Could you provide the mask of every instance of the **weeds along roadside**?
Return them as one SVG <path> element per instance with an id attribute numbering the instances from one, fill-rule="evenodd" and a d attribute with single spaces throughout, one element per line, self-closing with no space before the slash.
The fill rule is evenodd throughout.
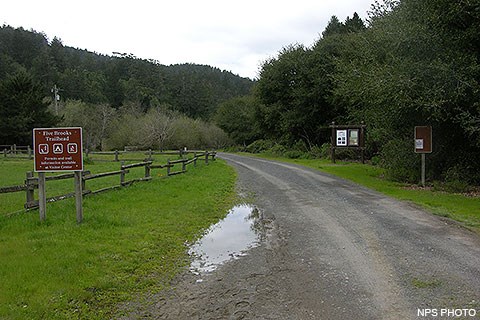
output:
<path id="1" fill-rule="evenodd" d="M 469 196 L 458 193 L 451 193 L 433 188 L 415 188 L 408 184 L 389 181 L 385 179 L 384 170 L 378 166 L 354 162 L 338 161 L 333 165 L 330 160 L 324 159 L 292 159 L 265 153 L 249 154 L 251 153 L 240 153 L 244 155 L 297 164 L 305 166 L 343 178 L 377 191 L 397 199 L 411 202 L 424 208 L 433 214 L 448 218 L 457 221 L 462 225 L 480 234 L 480 196 Z"/>

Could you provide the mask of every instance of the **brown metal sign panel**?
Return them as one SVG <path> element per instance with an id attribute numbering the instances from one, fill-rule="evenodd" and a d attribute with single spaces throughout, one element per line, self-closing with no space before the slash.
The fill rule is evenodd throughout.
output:
<path id="1" fill-rule="evenodd" d="M 415 144 L 415 153 L 431 153 L 432 151 L 432 127 L 430 126 L 416 126 L 415 129 L 415 136 L 414 140 Z"/>
<path id="2" fill-rule="evenodd" d="M 77 127 L 71 128 L 35 128 L 33 131 L 34 157 L 34 168 L 35 172 L 79 171 L 83 171 L 83 159 L 82 128 Z"/>

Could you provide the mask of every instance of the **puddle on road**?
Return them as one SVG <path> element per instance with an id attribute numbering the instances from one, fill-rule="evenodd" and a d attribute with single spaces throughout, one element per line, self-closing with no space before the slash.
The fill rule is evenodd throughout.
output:
<path id="1" fill-rule="evenodd" d="M 190 271 L 196 274 L 211 272 L 215 270 L 218 266 L 231 259 L 237 259 L 242 256 L 246 255 L 246 251 L 251 248 L 258 246 L 261 240 L 261 233 L 262 225 L 259 210 L 253 206 L 244 204 L 233 207 L 226 217 L 222 220 L 209 228 L 204 236 L 195 243 L 189 248 L 189 253 L 194 259 L 190 266 Z"/>

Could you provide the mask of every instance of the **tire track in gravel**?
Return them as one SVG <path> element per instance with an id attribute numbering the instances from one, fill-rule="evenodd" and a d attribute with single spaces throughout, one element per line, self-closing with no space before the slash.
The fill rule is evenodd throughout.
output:
<path id="1" fill-rule="evenodd" d="M 267 232 L 266 241 L 258 247 L 251 249 L 248 255 L 225 264 L 209 275 L 203 275 L 202 282 L 198 282 L 198 277 L 187 272 L 177 278 L 173 288 L 150 297 L 151 306 L 139 305 L 129 318 L 186 319 L 416 319 L 420 308 L 474 308 L 480 315 L 480 239 L 477 235 L 443 218 L 434 216 L 408 203 L 398 201 L 344 180 L 304 167 L 272 161 L 228 154 L 219 154 L 237 169 L 239 192 L 255 194 L 255 204 L 260 208 Z"/>

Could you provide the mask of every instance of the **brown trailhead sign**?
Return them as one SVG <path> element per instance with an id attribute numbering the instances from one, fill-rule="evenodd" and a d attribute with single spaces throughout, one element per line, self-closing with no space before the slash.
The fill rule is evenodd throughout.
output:
<path id="1" fill-rule="evenodd" d="M 78 127 L 72 128 L 37 128 L 33 130 L 34 158 L 35 168 L 35 172 L 68 171 L 83 171 L 82 134 L 82 128 Z"/>

